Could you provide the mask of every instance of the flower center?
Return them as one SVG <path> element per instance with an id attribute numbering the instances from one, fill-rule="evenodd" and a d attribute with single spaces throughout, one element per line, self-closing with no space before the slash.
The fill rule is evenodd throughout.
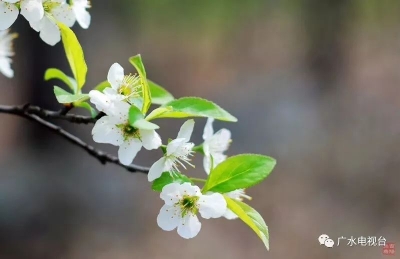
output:
<path id="1" fill-rule="evenodd" d="M 184 168 L 186 169 L 184 162 L 189 165 L 193 167 L 195 166 L 189 162 L 191 161 L 190 157 L 193 156 L 194 151 L 192 151 L 192 149 L 194 145 L 193 143 L 185 143 L 176 149 L 173 153 L 168 156 L 166 156 L 171 164 L 170 164 L 173 173 L 174 172 L 179 172 L 178 166 L 179 164 Z"/>
<path id="2" fill-rule="evenodd" d="M 195 196 L 189 196 L 185 195 L 178 203 L 180 207 L 181 211 L 181 216 L 183 217 L 187 215 L 188 213 L 197 214 L 198 210 L 197 202 L 199 199 L 199 197 Z"/>
<path id="3" fill-rule="evenodd" d="M 124 140 L 127 140 L 131 138 L 136 138 L 140 139 L 140 134 L 138 129 L 130 125 L 128 124 L 130 123 L 125 123 L 127 124 L 121 124 L 116 126 L 121 129 L 124 137 Z"/>
<path id="4" fill-rule="evenodd" d="M 123 95 L 127 97 L 139 97 L 139 95 L 141 88 L 140 78 L 138 76 L 129 74 L 131 75 L 125 75 L 122 81 L 118 90 L 119 94 Z"/>
<path id="5" fill-rule="evenodd" d="M 48 0 L 43 2 L 43 7 L 45 12 L 50 13 L 52 9 L 53 9 L 61 5 L 62 4 L 58 2 L 54 2 L 50 0 Z"/>

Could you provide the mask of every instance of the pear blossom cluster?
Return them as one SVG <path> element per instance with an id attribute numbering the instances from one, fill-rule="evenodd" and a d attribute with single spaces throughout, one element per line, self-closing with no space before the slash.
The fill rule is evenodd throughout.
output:
<path id="1" fill-rule="evenodd" d="M 91 103 L 95 105 L 98 111 L 106 114 L 96 122 L 92 130 L 93 140 L 98 143 L 110 144 L 118 147 L 118 158 L 123 165 L 131 164 L 142 147 L 148 150 L 163 149 L 163 156 L 151 166 L 148 175 L 148 181 L 152 182 L 161 177 L 163 173 L 168 172 L 172 176 L 190 167 L 194 167 L 191 160 L 195 152 L 195 144 L 190 140 L 195 124 L 194 120 L 190 119 L 183 123 L 175 139 L 169 139 L 165 146 L 156 130 L 160 127 L 148 121 L 132 125 L 129 121 L 129 110 L 133 106 L 140 110 L 143 102 L 141 97 L 142 85 L 139 75 L 126 74 L 123 67 L 115 62 L 110 68 L 107 76 L 107 80 L 110 86 L 102 90 L 90 90 L 89 95 Z M 184 238 L 194 238 L 199 232 L 202 226 L 196 214 L 206 219 L 224 217 L 228 219 L 234 219 L 238 216 L 228 208 L 222 193 L 211 193 L 202 194 L 199 187 L 188 183 L 171 183 L 164 186 L 160 195 L 165 204 L 161 209 L 157 219 L 159 227 L 167 231 L 177 229 L 178 234 Z M 203 137 L 204 141 L 199 147 L 203 149 L 204 158 L 203 163 L 205 174 L 209 174 L 211 170 L 227 158 L 225 154 L 231 142 L 231 132 L 227 129 L 223 128 L 214 133 L 213 124 L 214 119 L 208 118 L 204 130 Z M 242 188 L 225 194 L 230 198 L 241 201 L 245 198 L 250 199 Z"/>
<path id="2" fill-rule="evenodd" d="M 253 199 L 244 192 L 265 179 L 277 163 L 273 158 L 255 154 L 243 154 L 229 157 L 226 153 L 231 143 L 231 132 L 224 128 L 214 131 L 214 119 L 236 123 L 237 118 L 213 102 L 199 97 L 184 97 L 176 99 L 164 88 L 148 79 L 140 54 L 128 59 L 138 73 L 126 73 L 123 67 L 117 63 L 112 64 L 107 75 L 107 81 L 103 81 L 88 93 L 84 91 L 88 69 L 82 47 L 71 28 L 77 22 L 82 28 L 87 29 L 92 19 L 87 9 L 91 7 L 89 0 L 0 0 L 0 72 L 10 78 L 15 75 L 11 65 L 13 55 L 13 40 L 17 37 L 17 33 L 11 33 L 9 29 L 21 13 L 45 43 L 53 46 L 62 39 L 65 52 L 73 77 L 58 69 L 52 67 L 45 72 L 45 80 L 59 79 L 68 87 L 68 91 L 58 86 L 54 86 L 54 94 L 58 102 L 68 108 L 66 112 L 76 108 L 83 108 L 90 111 L 91 117 L 79 117 L 79 121 L 95 123 L 91 131 L 94 143 L 109 144 L 117 147 L 118 159 L 108 154 L 103 162 L 112 162 L 128 169 L 137 169 L 132 164 L 140 150 L 159 150 L 161 154 L 148 169 L 139 170 L 147 173 L 147 179 L 154 191 L 160 192 L 160 198 L 164 202 L 155 221 L 162 230 L 169 231 L 176 230 L 181 237 L 189 239 L 198 235 L 202 227 L 199 218 L 206 219 L 224 218 L 230 220 L 239 218 L 252 229 L 263 242 L 267 249 L 269 248 L 269 235 L 267 226 L 259 213 L 243 201 Z M 167 118 L 181 119 L 195 117 L 207 118 L 203 132 L 203 142 L 197 145 L 191 140 L 195 125 L 195 119 L 187 119 L 181 126 L 175 138 L 162 139 L 158 132 L 160 127 L 152 121 L 156 119 Z M 195 167 L 192 158 L 198 154 L 203 155 L 203 178 L 191 178 L 186 172 Z M 81 142 L 80 146 L 92 152 L 93 148 Z M 103 152 L 99 151 L 90 155 L 99 156 Z M 152 105 L 161 105 L 152 110 Z M 78 118 L 71 113 L 71 118 Z M 61 135 L 68 136 L 60 131 Z"/>
<path id="3" fill-rule="evenodd" d="M 89 13 L 86 9 L 90 7 L 90 0 L 74 0 L 69 3 L 65 0 L 0 0 L 0 30 L 6 30 L 14 23 L 20 13 L 28 21 L 31 27 L 39 33 L 43 41 L 50 45 L 54 45 L 60 41 L 60 30 L 58 29 L 57 22 L 61 22 L 70 27 L 77 21 L 82 28 L 86 29 L 90 26 L 91 17 Z"/>
<path id="4" fill-rule="evenodd" d="M 71 28 L 77 22 L 82 28 L 87 29 L 91 21 L 91 17 L 87 9 L 91 7 L 89 0 L 72 0 L 68 2 L 65 0 L 0 0 L 0 72 L 7 77 L 13 77 L 13 71 L 10 66 L 12 62 L 11 57 L 15 54 L 12 50 L 12 41 L 15 37 L 15 33 L 9 33 L 9 29 L 17 19 L 20 13 L 28 22 L 31 28 L 38 32 L 41 39 L 46 43 L 53 46 L 61 40 L 61 34 L 57 23 L 60 22 Z"/>

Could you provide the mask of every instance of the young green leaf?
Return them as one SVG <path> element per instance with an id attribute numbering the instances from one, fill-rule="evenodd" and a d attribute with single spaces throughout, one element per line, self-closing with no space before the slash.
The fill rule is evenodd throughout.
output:
<path id="1" fill-rule="evenodd" d="M 268 228 L 260 214 L 250 206 L 244 203 L 237 200 L 234 200 L 224 195 L 224 197 L 227 203 L 228 208 L 233 212 L 245 223 L 256 233 L 263 242 L 268 251 L 269 249 L 269 235 Z"/>
<path id="2" fill-rule="evenodd" d="M 243 189 L 248 188 L 257 184 L 267 177 L 273 169 L 277 161 L 271 157 L 253 154 L 244 154 L 231 157 L 218 165 L 211 172 L 203 189 L 203 193 L 210 191 L 224 193 L 239 189 Z"/>
<path id="3" fill-rule="evenodd" d="M 149 80 L 148 79 L 148 83 L 151 94 L 152 102 L 154 104 L 162 105 L 171 101 L 175 99 L 174 98 L 171 93 L 170 93 L 165 89 L 159 85 Z"/>
<path id="4" fill-rule="evenodd" d="M 135 128 L 147 130 L 152 130 L 159 129 L 159 126 L 155 124 L 144 119 L 139 119 L 141 120 L 137 120 L 133 125 Z"/>
<path id="5" fill-rule="evenodd" d="M 165 172 L 161 175 L 162 176 L 153 181 L 152 188 L 154 191 L 158 191 L 161 192 L 164 186 L 171 183 L 179 183 L 181 184 L 187 182 L 192 183 L 192 181 L 187 177 L 186 176 L 179 173 L 175 173 L 172 177 L 171 174 L 169 172 Z"/>
<path id="6" fill-rule="evenodd" d="M 129 123 L 132 127 L 133 126 L 135 122 L 139 120 L 144 118 L 142 113 L 141 112 L 135 105 L 131 105 L 130 109 L 129 110 Z"/>
<path id="7" fill-rule="evenodd" d="M 174 100 L 173 100 L 163 105 L 162 107 L 170 107 L 171 111 L 160 113 L 155 116 L 152 116 L 152 119 L 159 118 L 175 118 L 198 117 L 208 117 L 224 121 L 236 122 L 237 120 L 236 118 L 216 104 L 210 101 L 201 98 L 195 97 L 186 97 Z"/>
<path id="8" fill-rule="evenodd" d="M 86 100 L 89 98 L 88 94 L 77 94 L 75 95 L 68 92 L 57 86 L 54 86 L 54 93 L 58 102 L 61 103 L 66 103 L 81 102 Z"/>
<path id="9" fill-rule="evenodd" d="M 98 112 L 87 102 L 75 102 L 74 105 L 74 107 L 79 107 L 83 108 L 87 110 L 91 113 L 91 117 L 94 118 L 98 115 Z"/>
<path id="10" fill-rule="evenodd" d="M 47 81 L 53 79 L 58 79 L 62 81 L 69 86 L 69 88 L 74 92 L 72 93 L 77 93 L 77 85 L 76 81 L 72 78 L 66 75 L 65 73 L 58 69 L 54 68 L 50 68 L 46 70 L 45 75 L 45 80 Z"/>
<path id="11" fill-rule="evenodd" d="M 83 86 L 85 84 L 87 71 L 87 66 L 84 58 L 84 54 L 81 46 L 76 36 L 72 30 L 68 27 L 62 23 L 58 22 L 57 24 L 59 27 L 61 32 L 62 40 L 66 55 L 72 71 L 78 86 L 79 91 Z"/>
<path id="12" fill-rule="evenodd" d="M 129 59 L 130 63 L 134 66 L 138 73 L 141 81 L 143 102 L 142 111 L 143 114 L 146 114 L 151 104 L 151 94 L 146 76 L 146 72 L 141 58 L 141 54 L 134 56 Z"/>
<path id="13" fill-rule="evenodd" d="M 104 81 L 98 84 L 98 85 L 93 89 L 101 92 L 105 91 L 103 90 L 107 88 L 112 86 L 110 84 L 107 80 L 105 81 Z"/>
<path id="14" fill-rule="evenodd" d="M 149 121 L 159 117 L 161 115 L 165 113 L 170 112 L 172 111 L 172 107 L 161 107 L 154 109 L 147 117 L 146 115 L 146 120 L 148 120 Z"/>
<path id="15" fill-rule="evenodd" d="M 129 110 L 129 121 L 130 125 L 136 128 L 148 130 L 152 130 L 160 128 L 159 127 L 159 126 L 144 119 L 143 115 L 139 109 L 134 105 L 131 105 L 130 109 Z"/>

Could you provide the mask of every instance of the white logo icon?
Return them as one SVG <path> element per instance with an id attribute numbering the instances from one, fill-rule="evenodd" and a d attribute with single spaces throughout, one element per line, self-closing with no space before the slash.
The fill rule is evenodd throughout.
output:
<path id="1" fill-rule="evenodd" d="M 323 234 L 319 236 L 318 240 L 320 244 L 320 245 L 324 245 L 325 241 L 330 238 L 329 237 L 329 236 L 325 234 Z"/>
<path id="2" fill-rule="evenodd" d="M 328 235 L 324 234 L 323 234 L 319 236 L 318 240 L 320 244 L 320 245 L 324 245 L 329 248 L 332 248 L 334 245 L 334 241 L 331 239 L 330 239 Z"/>
<path id="3" fill-rule="evenodd" d="M 333 240 L 328 238 L 329 239 L 326 239 L 324 243 L 326 247 L 331 248 L 334 246 L 334 241 Z"/>

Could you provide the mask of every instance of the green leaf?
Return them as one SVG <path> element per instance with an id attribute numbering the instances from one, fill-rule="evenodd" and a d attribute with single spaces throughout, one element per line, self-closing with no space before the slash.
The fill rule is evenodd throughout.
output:
<path id="1" fill-rule="evenodd" d="M 227 203 L 228 208 L 233 212 L 245 223 L 256 233 L 263 242 L 268 251 L 269 249 L 269 235 L 268 228 L 265 222 L 260 214 L 254 209 L 248 205 L 244 203 L 237 200 L 234 200 L 224 195 L 224 197 Z"/>
<path id="2" fill-rule="evenodd" d="M 151 100 L 153 104 L 157 104 L 162 105 L 171 101 L 175 99 L 174 98 L 171 93 L 170 93 L 162 87 L 159 85 L 149 80 L 148 79 L 148 83 L 151 94 Z"/>
<path id="3" fill-rule="evenodd" d="M 93 118 L 95 118 L 98 114 L 96 110 L 87 102 L 75 102 L 74 105 L 74 107 L 80 107 L 85 109 L 89 111 L 90 111 L 92 119 Z"/>
<path id="4" fill-rule="evenodd" d="M 146 72 L 141 58 L 141 54 L 134 56 L 129 59 L 130 63 L 134 66 L 138 73 L 141 81 L 143 102 L 142 111 L 143 114 L 146 114 L 151 104 L 151 94 L 146 76 Z"/>
<path id="5" fill-rule="evenodd" d="M 132 127 L 135 122 L 144 118 L 143 115 L 139 109 L 135 105 L 131 105 L 130 109 L 129 110 L 129 123 Z"/>
<path id="6" fill-rule="evenodd" d="M 110 84 L 107 80 L 105 81 L 104 81 L 98 84 L 98 85 L 93 89 L 101 92 L 105 91 L 103 90 L 107 88 L 112 86 Z"/>
<path id="7" fill-rule="evenodd" d="M 208 117 L 224 121 L 236 122 L 237 120 L 236 118 L 216 104 L 210 101 L 201 98 L 195 97 L 186 97 L 178 99 L 168 102 L 161 107 L 169 107 L 173 110 L 161 113 L 156 116 L 152 116 L 152 119 L 159 118 L 175 118 L 198 117 Z"/>
<path id="8" fill-rule="evenodd" d="M 66 103 L 81 102 L 86 100 L 90 98 L 89 97 L 88 94 L 77 94 L 75 95 L 68 92 L 57 86 L 54 86 L 54 93 L 58 102 L 61 103 Z"/>
<path id="9" fill-rule="evenodd" d="M 146 115 L 146 120 L 150 121 L 151 120 L 157 118 L 161 115 L 165 113 L 170 112 L 172 111 L 172 107 L 158 107 L 160 108 L 154 109 L 147 117 Z"/>
<path id="10" fill-rule="evenodd" d="M 72 30 L 62 23 L 58 21 L 57 25 L 59 26 L 61 32 L 62 40 L 66 55 L 71 68 L 72 72 L 77 83 L 78 89 L 79 90 L 82 88 L 86 81 L 87 67 L 84 57 L 84 54 L 81 46 L 76 36 Z"/>
<path id="11" fill-rule="evenodd" d="M 210 191 L 224 193 L 239 189 L 245 189 L 257 184 L 267 177 L 271 172 L 276 164 L 276 160 L 271 157 L 253 154 L 244 154 L 231 157 L 216 166 L 210 174 L 203 188 L 203 193 Z"/>
<path id="12" fill-rule="evenodd" d="M 171 183 L 179 183 L 181 184 L 187 182 L 192 183 L 192 181 L 187 177 L 186 176 L 179 173 L 175 173 L 171 176 L 172 175 L 168 172 L 165 172 L 161 175 L 162 176 L 153 181 L 152 188 L 154 191 L 158 191 L 161 192 L 164 186 Z"/>
<path id="13" fill-rule="evenodd" d="M 65 73 L 58 69 L 54 68 L 50 68 L 46 70 L 45 75 L 45 80 L 47 81 L 53 79 L 58 79 L 62 81 L 69 86 L 70 89 L 75 93 L 77 93 L 77 85 L 76 81 L 72 78 L 66 75 Z"/>
<path id="14" fill-rule="evenodd" d="M 136 128 L 140 129 L 151 130 L 157 129 L 160 127 L 159 126 L 144 119 L 143 115 L 139 109 L 135 105 L 131 105 L 130 109 L 129 110 L 129 121 L 130 125 Z"/>
<path id="15" fill-rule="evenodd" d="M 134 122 L 132 126 L 136 127 L 135 128 L 147 130 L 152 130 L 159 129 L 159 126 L 155 124 L 144 119 L 140 119 Z"/>

